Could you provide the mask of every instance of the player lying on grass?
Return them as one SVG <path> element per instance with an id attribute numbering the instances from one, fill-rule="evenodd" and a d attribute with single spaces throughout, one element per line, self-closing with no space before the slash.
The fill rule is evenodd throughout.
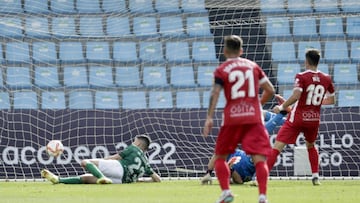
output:
<path id="1" fill-rule="evenodd" d="M 144 153 L 148 148 L 152 140 L 146 135 L 137 135 L 135 138 L 133 143 L 121 152 L 103 159 L 88 159 L 81 161 L 81 166 L 89 172 L 91 172 L 79 176 L 69 177 L 60 177 L 55 175 L 48 170 L 44 169 L 41 172 L 41 176 L 54 184 L 62 183 L 67 184 L 109 184 L 114 183 L 116 184 L 136 182 L 141 177 L 145 174 L 151 177 L 150 181 L 157 182 L 161 182 L 160 176 L 152 170 Z"/>
<path id="2" fill-rule="evenodd" d="M 231 171 L 231 182 L 237 184 L 242 184 L 250 181 L 254 181 L 252 185 L 256 186 L 255 175 L 255 167 L 252 160 L 250 156 L 246 154 L 243 150 L 237 149 L 234 153 L 230 154 L 227 159 L 227 162 Z M 285 116 L 290 109 L 286 109 L 288 110 L 277 114 L 263 110 L 263 114 L 265 122 L 265 126 L 268 132 L 272 133 L 275 128 L 282 125 L 286 120 Z M 202 176 L 201 183 L 204 184 L 212 184 L 212 173 L 214 169 L 214 156 L 212 156 L 208 164 L 208 169 L 203 177 Z M 279 95 L 274 95 L 280 105 L 286 100 Z"/>

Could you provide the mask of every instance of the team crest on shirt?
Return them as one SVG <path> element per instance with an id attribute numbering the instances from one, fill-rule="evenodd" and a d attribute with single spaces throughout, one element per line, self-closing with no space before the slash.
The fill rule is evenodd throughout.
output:
<path id="1" fill-rule="evenodd" d="M 230 109 L 230 117 L 236 117 L 251 116 L 255 115 L 255 107 L 251 104 L 244 102 L 243 103 L 232 105 Z"/>

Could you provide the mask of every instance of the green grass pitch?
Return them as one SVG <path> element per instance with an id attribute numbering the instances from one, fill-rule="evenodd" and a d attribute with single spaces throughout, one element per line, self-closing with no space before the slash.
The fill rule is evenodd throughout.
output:
<path id="1" fill-rule="evenodd" d="M 200 185 L 198 180 L 166 180 L 161 183 L 138 183 L 119 185 L 53 185 L 48 182 L 0 182 L 0 203 L 25 203 L 29 202 L 40 203 L 78 203 L 80 202 L 89 203 L 115 202 L 126 203 L 211 203 L 215 202 L 220 193 L 219 186 L 216 181 L 213 185 Z M 307 180 L 270 180 L 268 187 L 268 197 L 270 203 L 302 203 L 306 202 L 313 203 L 356 203 L 360 202 L 360 180 L 322 180 L 322 186 L 312 186 L 311 181 Z M 257 187 L 253 187 L 245 184 L 246 185 L 231 185 L 231 189 L 235 195 L 235 203 L 240 203 L 257 202 Z"/>

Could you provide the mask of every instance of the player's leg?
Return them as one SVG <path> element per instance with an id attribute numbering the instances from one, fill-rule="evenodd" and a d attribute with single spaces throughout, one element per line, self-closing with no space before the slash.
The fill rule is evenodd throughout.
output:
<path id="1" fill-rule="evenodd" d="M 112 182 L 111 180 L 104 175 L 98 167 L 99 159 L 86 159 L 81 161 L 81 166 L 85 168 L 88 171 L 94 176 L 97 178 L 97 183 L 102 184 L 111 184 Z"/>
<path id="2" fill-rule="evenodd" d="M 284 117 L 286 114 L 281 113 L 277 114 L 270 112 L 266 112 L 267 116 L 268 114 L 273 114 L 275 115 L 268 116 L 265 117 L 271 117 L 267 122 L 266 120 L 265 127 L 269 133 L 272 133 L 277 126 L 281 126 L 285 121 Z"/>
<path id="3" fill-rule="evenodd" d="M 212 184 L 212 173 L 214 169 L 215 161 L 215 156 L 213 155 L 210 159 L 208 163 L 208 168 L 205 175 L 201 178 L 201 184 Z"/>
<path id="4" fill-rule="evenodd" d="M 255 166 L 257 182 L 258 183 L 259 195 L 259 203 L 264 203 L 268 200 L 266 198 L 267 188 L 267 184 L 269 173 L 269 171 L 266 162 L 266 156 L 262 155 L 252 155 L 252 158 Z"/>
<path id="5" fill-rule="evenodd" d="M 227 154 L 223 154 L 225 155 L 215 155 L 215 169 L 218 181 L 219 181 L 220 187 L 222 191 L 222 193 L 220 197 L 217 202 L 218 203 L 228 203 L 233 201 L 234 197 L 231 192 L 230 189 L 230 181 L 229 183 L 230 175 L 230 170 L 228 165 L 226 162 Z"/>
<path id="6" fill-rule="evenodd" d="M 54 184 L 58 184 L 59 182 L 59 177 L 54 174 L 48 170 L 47 169 L 43 169 L 42 171 L 41 169 L 41 177 L 46 179 Z"/>
<path id="7" fill-rule="evenodd" d="M 308 152 L 308 156 L 311 168 L 312 174 L 312 181 L 313 185 L 320 185 L 319 178 L 319 154 L 317 149 L 315 146 L 315 141 L 317 137 L 318 129 L 317 125 L 304 130 L 304 134 L 306 143 L 307 150 Z"/>
<path id="8" fill-rule="evenodd" d="M 87 184 L 96 183 L 97 179 L 97 178 L 90 174 L 86 174 L 79 176 L 64 177 L 60 177 L 54 174 L 48 170 L 47 169 L 43 169 L 41 172 L 41 176 L 54 184 L 62 183 L 65 184 Z"/>

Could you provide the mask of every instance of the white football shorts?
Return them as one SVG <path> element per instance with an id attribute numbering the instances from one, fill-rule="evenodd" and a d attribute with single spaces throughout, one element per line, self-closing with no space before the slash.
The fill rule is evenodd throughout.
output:
<path id="1" fill-rule="evenodd" d="M 120 184 L 122 183 L 122 179 L 124 174 L 124 170 L 122 166 L 119 161 L 115 160 L 99 160 L 98 167 L 101 172 L 107 177 L 112 180 L 114 184 Z"/>

